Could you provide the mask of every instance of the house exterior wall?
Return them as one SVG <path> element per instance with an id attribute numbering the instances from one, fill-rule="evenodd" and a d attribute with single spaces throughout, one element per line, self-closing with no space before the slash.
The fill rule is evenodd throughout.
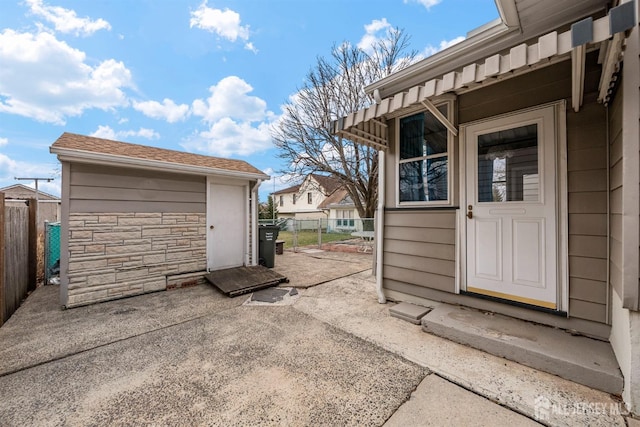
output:
<path id="1" fill-rule="evenodd" d="M 612 327 L 610 341 L 624 378 L 623 400 L 631 412 L 640 415 L 640 315 L 638 298 L 639 288 L 639 264 L 640 210 L 638 186 L 640 175 L 640 30 L 637 25 L 630 33 L 627 39 L 624 58 L 624 65 L 615 95 L 609 106 L 610 170 L 610 194 L 609 201 L 611 206 L 610 225 L 610 271 L 612 311 Z M 636 21 L 638 18 L 638 11 L 636 6 Z"/>
<path id="2" fill-rule="evenodd" d="M 63 305 L 71 307 L 197 283 L 206 269 L 206 177 L 64 162 L 63 168 L 63 214 L 62 245 L 69 249 L 61 258 L 61 297 Z"/>
<path id="3" fill-rule="evenodd" d="M 491 306 L 505 313 L 565 327 L 572 327 L 591 335 L 606 336 L 608 327 L 597 326 L 608 324 L 607 245 L 607 212 L 606 113 L 604 107 L 594 101 L 599 79 L 596 51 L 587 56 L 584 105 L 578 114 L 571 110 L 566 112 L 567 140 L 568 199 L 569 269 L 569 319 L 553 316 L 540 316 L 500 304 Z M 450 208 L 417 208 L 405 209 L 395 205 L 397 187 L 397 163 L 395 149 L 396 121 L 391 121 L 389 132 L 391 136 L 388 164 L 385 222 L 384 267 L 384 287 L 396 296 L 404 295 L 486 306 L 476 298 L 460 295 L 450 296 L 455 290 L 455 255 L 458 250 L 455 239 L 458 226 L 455 219 L 459 206 L 455 205 Z M 565 61 L 461 95 L 456 100 L 458 123 L 463 124 L 560 100 L 571 100 L 571 62 Z M 453 158 L 452 163 L 453 170 L 459 173 L 458 158 Z M 454 185 L 453 201 L 458 200 L 459 187 Z M 457 137 L 453 145 L 461 144 Z"/>
<path id="4" fill-rule="evenodd" d="M 285 193 L 275 194 L 275 202 L 277 206 L 279 217 L 284 218 L 307 219 L 323 219 L 328 217 L 318 206 L 325 200 L 326 196 L 320 189 L 319 184 L 309 176 L 308 176 L 300 187 L 298 191 Z M 311 193 L 311 203 L 308 203 L 308 194 Z M 281 197 L 283 203 L 280 204 Z"/>

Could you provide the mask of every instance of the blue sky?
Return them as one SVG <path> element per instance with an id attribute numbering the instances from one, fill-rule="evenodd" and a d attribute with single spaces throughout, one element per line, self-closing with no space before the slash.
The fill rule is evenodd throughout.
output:
<path id="1" fill-rule="evenodd" d="M 411 38 L 411 47 L 426 57 L 464 37 L 467 32 L 498 17 L 493 0 L 207 0 L 21 0 L 0 0 L 0 187 L 15 184 L 14 176 L 57 177 L 51 184 L 42 183 L 40 189 L 59 195 L 60 182 L 58 161 L 47 149 L 65 131 L 196 153 L 243 159 L 271 175 L 283 167 L 271 142 L 269 128 L 281 113 L 281 107 L 296 91 L 318 56 L 328 56 L 332 45 L 346 41 L 364 46 L 377 37 L 382 37 L 390 26 L 403 28 Z M 261 185 L 261 201 L 274 189 L 273 181 Z M 275 188 L 291 185 L 275 177 Z"/>

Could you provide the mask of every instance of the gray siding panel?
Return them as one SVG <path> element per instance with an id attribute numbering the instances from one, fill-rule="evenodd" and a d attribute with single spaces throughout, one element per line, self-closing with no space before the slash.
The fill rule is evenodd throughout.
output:
<path id="1" fill-rule="evenodd" d="M 388 279 L 409 284 L 450 292 L 454 292 L 455 283 L 455 279 L 451 277 L 399 268 L 384 265 L 384 280 Z"/>
<path id="2" fill-rule="evenodd" d="M 608 199 L 607 178 L 606 111 L 601 105 L 594 102 L 587 102 L 578 114 L 571 110 L 567 112 L 567 149 L 569 232 L 569 316 L 599 322 L 607 322 L 607 251 L 608 247 L 607 228 L 607 213 Z"/>
<path id="3" fill-rule="evenodd" d="M 168 213 L 206 213 L 206 178 L 201 176 L 195 176 L 127 168 L 112 167 L 75 163 L 71 165 L 70 182 L 70 212 L 86 213 L 97 212 L 134 212 L 147 213 L 151 212 Z"/>
<path id="4" fill-rule="evenodd" d="M 383 274 L 385 282 L 403 283 L 411 287 L 424 287 L 453 293 L 455 289 L 455 231 L 456 215 L 454 210 L 448 211 L 412 211 L 389 211 L 385 213 L 384 263 Z"/>

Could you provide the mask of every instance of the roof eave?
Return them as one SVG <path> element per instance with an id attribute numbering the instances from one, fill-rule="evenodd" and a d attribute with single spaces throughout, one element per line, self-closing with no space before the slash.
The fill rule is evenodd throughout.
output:
<path id="1" fill-rule="evenodd" d="M 388 76 L 367 86 L 364 90 L 369 94 L 373 94 L 377 89 L 381 98 L 387 97 L 401 90 L 396 88 L 406 82 L 412 77 L 418 75 L 421 80 L 429 80 L 434 75 L 441 74 L 440 66 L 446 66 L 447 69 L 461 65 L 469 61 L 468 56 L 470 52 L 477 52 L 479 46 L 485 46 L 490 42 L 495 43 L 509 37 L 520 33 L 520 27 L 508 27 L 501 19 L 497 19 L 489 24 L 486 29 L 480 32 L 472 34 L 464 40 L 450 47 L 424 59 L 406 68 Z M 456 60 L 461 61 L 460 64 L 452 65 Z"/>
<path id="2" fill-rule="evenodd" d="M 191 165 L 154 160 L 149 160 L 109 154 L 91 152 L 79 150 L 62 148 L 51 146 L 50 152 L 57 155 L 60 161 L 67 161 L 126 167 L 133 167 L 150 170 L 156 170 L 205 176 L 212 175 L 234 178 L 241 178 L 253 180 L 266 180 L 271 179 L 269 175 L 262 173 L 254 173 Z"/>

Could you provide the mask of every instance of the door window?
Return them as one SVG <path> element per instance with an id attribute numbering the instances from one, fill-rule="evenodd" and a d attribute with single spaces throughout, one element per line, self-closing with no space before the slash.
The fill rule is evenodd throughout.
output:
<path id="1" fill-rule="evenodd" d="M 478 135 L 477 192 L 479 202 L 539 201 L 538 133 L 538 124 L 529 125 Z"/>

